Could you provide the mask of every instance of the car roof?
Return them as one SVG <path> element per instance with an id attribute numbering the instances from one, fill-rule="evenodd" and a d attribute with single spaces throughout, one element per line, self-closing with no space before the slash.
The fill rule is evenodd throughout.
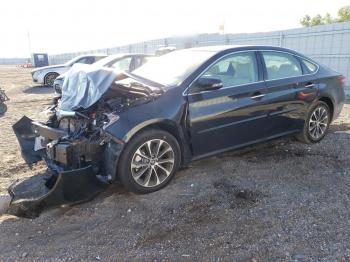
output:
<path id="1" fill-rule="evenodd" d="M 218 53 L 224 51 L 230 51 L 249 50 L 269 50 L 284 51 L 300 55 L 297 52 L 290 49 L 280 47 L 276 46 L 262 45 L 218 45 L 216 46 L 212 46 L 198 47 L 190 48 L 190 50 L 194 50 L 212 52 Z"/>
<path id="2" fill-rule="evenodd" d="M 113 57 L 117 58 L 127 56 L 153 56 L 153 55 L 141 53 L 120 53 L 116 54 L 109 55 L 107 56 L 112 58 Z"/>

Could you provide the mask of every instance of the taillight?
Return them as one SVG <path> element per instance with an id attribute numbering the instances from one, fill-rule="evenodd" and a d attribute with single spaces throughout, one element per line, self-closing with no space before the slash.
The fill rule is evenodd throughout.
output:
<path id="1" fill-rule="evenodd" d="M 340 86 L 344 88 L 345 84 L 345 77 L 341 75 L 342 76 L 337 76 L 337 80 L 338 80 Z"/>

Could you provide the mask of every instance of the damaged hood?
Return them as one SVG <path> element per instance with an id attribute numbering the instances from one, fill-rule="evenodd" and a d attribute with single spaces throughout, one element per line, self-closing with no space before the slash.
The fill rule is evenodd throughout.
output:
<path id="1" fill-rule="evenodd" d="M 116 79 L 117 77 L 117 73 L 111 69 L 103 67 L 97 67 L 89 65 L 83 64 L 75 64 L 65 75 L 65 79 L 62 86 L 62 95 L 59 107 L 60 110 L 69 111 L 74 111 L 81 108 L 86 109 L 88 108 L 98 101 Z"/>

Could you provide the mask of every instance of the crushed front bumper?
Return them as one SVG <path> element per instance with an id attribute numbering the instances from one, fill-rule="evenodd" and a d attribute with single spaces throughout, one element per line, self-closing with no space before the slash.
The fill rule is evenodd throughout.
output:
<path id="1" fill-rule="evenodd" d="M 90 200 L 99 193 L 105 190 L 111 180 L 115 180 L 117 163 L 122 147 L 111 140 L 104 145 L 92 142 L 59 143 L 60 138 L 64 137 L 66 133 L 59 129 L 51 128 L 38 122 L 34 122 L 26 116 L 16 123 L 13 127 L 21 148 L 21 152 L 24 159 L 29 166 L 38 161 L 44 159 L 48 165 L 50 170 L 49 175 L 37 175 L 19 183 L 13 185 L 7 190 L 12 198 L 10 206 L 7 213 L 25 217 L 35 217 L 39 215 L 42 210 L 51 207 L 66 204 L 74 204 Z M 81 156 L 83 152 L 85 161 L 90 165 L 80 166 Z M 43 144 L 36 150 L 35 144 L 38 137 L 44 138 L 39 141 Z"/>
<path id="2" fill-rule="evenodd" d="M 88 167 L 62 172 L 56 177 L 52 177 L 48 178 L 42 175 L 36 175 L 20 183 L 16 183 L 7 190 L 12 198 L 10 205 L 6 213 L 29 218 L 37 217 L 43 210 L 48 208 L 66 204 L 75 204 L 88 201 L 107 188 L 108 184 L 98 179 L 91 166 Z"/>

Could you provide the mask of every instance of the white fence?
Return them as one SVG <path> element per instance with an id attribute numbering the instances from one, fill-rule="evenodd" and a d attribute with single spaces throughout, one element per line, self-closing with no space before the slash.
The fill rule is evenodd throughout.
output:
<path id="1" fill-rule="evenodd" d="M 350 95 L 350 22 L 340 23 L 304 28 L 270 32 L 245 34 L 205 34 L 188 37 L 175 37 L 148 41 L 106 49 L 92 50 L 81 52 L 52 55 L 49 58 L 50 64 L 57 64 L 62 63 L 78 55 L 92 53 L 103 53 L 107 54 L 124 53 L 154 53 L 158 48 L 166 46 L 174 46 L 178 49 L 200 46 L 237 44 L 256 45 L 271 45 L 284 47 L 294 49 L 339 72 L 346 76 L 346 89 L 347 95 Z"/>

